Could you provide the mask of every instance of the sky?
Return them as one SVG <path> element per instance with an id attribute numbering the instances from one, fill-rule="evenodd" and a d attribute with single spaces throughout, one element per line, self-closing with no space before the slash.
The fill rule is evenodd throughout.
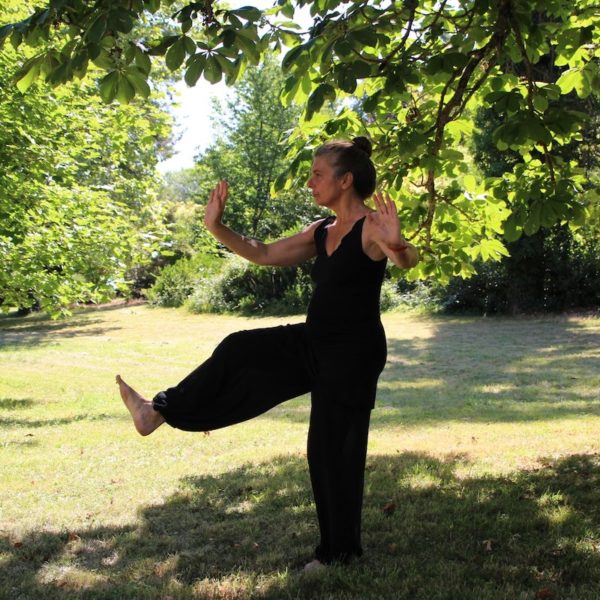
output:
<path id="1" fill-rule="evenodd" d="M 215 138 L 216 131 L 212 126 L 211 120 L 213 103 L 211 99 L 216 96 L 222 103 L 232 91 L 227 87 L 223 81 L 212 85 L 203 78 L 199 79 L 196 85 L 190 89 L 183 80 L 183 72 L 181 72 L 181 79 L 175 86 L 177 95 L 171 108 L 175 121 L 175 133 L 179 138 L 175 145 L 175 154 L 169 159 L 158 164 L 158 170 L 162 173 L 192 167 L 194 156 L 208 147 Z M 250 5 L 263 9 L 273 6 L 274 0 L 236 0 L 229 3 L 233 8 Z M 308 10 L 296 11 L 295 21 L 304 26 L 311 22 Z"/>
<path id="2" fill-rule="evenodd" d="M 175 120 L 175 133 L 179 138 L 174 147 L 176 153 L 167 160 L 159 163 L 158 168 L 161 173 L 192 167 L 194 156 L 209 146 L 214 139 L 216 131 L 212 127 L 211 119 L 212 111 L 212 102 L 211 98 L 215 97 L 223 101 L 231 90 L 222 82 L 213 85 L 201 78 L 192 89 L 182 80 L 176 84 L 176 93 L 175 104 L 170 108 Z"/>

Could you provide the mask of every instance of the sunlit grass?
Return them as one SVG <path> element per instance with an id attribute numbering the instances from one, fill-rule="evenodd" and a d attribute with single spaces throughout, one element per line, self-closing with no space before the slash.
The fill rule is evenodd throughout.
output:
<path id="1" fill-rule="evenodd" d="M 134 305 L 81 312 L 69 320 L 56 322 L 35 316 L 22 319 L 0 318 L 0 598 L 209 598 L 531 598 L 545 586 L 562 598 L 596 598 L 600 580 L 600 515 L 596 496 L 600 485 L 600 322 L 591 316 L 507 319 L 431 318 L 389 314 L 384 318 L 389 344 L 389 363 L 380 382 L 378 404 L 372 418 L 364 514 L 365 557 L 355 565 L 308 580 L 298 570 L 310 558 L 317 533 L 305 459 L 309 397 L 290 401 L 254 421 L 206 435 L 181 432 L 164 426 L 147 439 L 136 436 L 113 383 L 117 372 L 148 396 L 177 381 L 208 356 L 220 339 L 233 330 L 278 324 L 283 320 L 198 315 Z"/>

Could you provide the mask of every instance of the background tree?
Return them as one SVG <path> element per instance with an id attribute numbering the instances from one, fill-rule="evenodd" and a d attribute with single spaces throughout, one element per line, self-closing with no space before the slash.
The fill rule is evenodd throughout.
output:
<path id="1" fill-rule="evenodd" d="M 528 237 L 519 236 L 519 231 L 513 231 L 507 246 L 509 254 L 496 264 L 478 265 L 478 275 L 466 281 L 454 280 L 441 293 L 445 306 L 454 310 L 474 309 L 486 312 L 536 312 L 548 310 L 558 311 L 598 306 L 600 298 L 600 246 L 594 212 L 596 208 L 592 204 L 584 226 L 569 227 L 560 222 L 550 226 L 543 225 Z M 587 114 L 587 119 L 577 139 L 556 149 L 555 154 L 564 162 L 574 161 L 580 165 L 584 175 L 582 191 L 593 196 L 597 189 L 600 178 L 599 130 L 600 104 L 593 96 L 582 98 L 572 91 L 553 102 L 554 106 Z M 525 162 L 520 153 L 509 150 L 502 152 L 496 147 L 492 133 L 503 124 L 494 108 L 477 108 L 472 144 L 475 164 L 482 176 L 499 178 L 520 167 Z M 530 66 L 536 81 L 551 85 L 561 78 L 563 69 L 548 60 L 541 60 Z"/>
<path id="2" fill-rule="evenodd" d="M 600 243 L 596 234 L 598 228 L 590 221 L 581 227 L 571 228 L 564 224 L 556 224 L 551 227 L 542 227 L 531 236 L 523 236 L 507 244 L 509 255 L 496 262 L 476 264 L 477 274 L 468 279 L 452 278 L 446 286 L 434 286 L 435 296 L 445 310 L 452 311 L 471 311 L 488 314 L 557 311 L 598 307 L 600 300 Z M 500 153 L 492 142 L 492 133 L 497 117 L 492 110 L 479 109 L 475 121 L 479 133 L 474 136 L 474 158 L 482 176 L 500 176 L 522 162 L 519 154 Z M 582 132 L 584 139 L 591 141 L 599 107 L 585 101 L 591 111 L 589 126 Z M 597 154 L 585 157 L 590 182 L 598 178 L 600 172 Z M 564 160 L 569 160 L 568 152 L 579 152 L 579 146 L 562 148 Z"/>
<path id="3" fill-rule="evenodd" d="M 219 132 L 215 142 L 197 158 L 195 167 L 169 176 L 164 195 L 175 200 L 172 205 L 173 222 L 171 228 L 176 262 L 163 270 L 149 293 L 152 302 L 168 306 L 179 306 L 194 294 L 193 308 L 217 310 L 243 310 L 298 311 L 304 308 L 310 289 L 307 269 L 303 267 L 283 269 L 259 269 L 232 259 L 205 229 L 202 222 L 203 210 L 193 211 L 192 207 L 201 208 L 208 198 L 210 190 L 219 179 L 227 179 L 231 185 L 226 217 L 228 224 L 238 231 L 263 239 L 273 239 L 300 228 L 319 217 L 319 211 L 304 183 L 297 189 L 290 189 L 276 195 L 272 194 L 272 183 L 285 166 L 285 146 L 282 142 L 298 119 L 300 111 L 294 104 L 284 108 L 279 99 L 282 77 L 279 65 L 268 55 L 262 65 L 249 67 L 234 87 L 226 106 L 217 105 L 214 125 Z"/>
<path id="4" fill-rule="evenodd" d="M 161 197 L 168 200 L 174 258 L 189 257 L 196 251 L 215 251 L 217 247 L 212 236 L 205 234 L 202 209 L 214 184 L 221 179 L 228 179 L 230 186 L 227 215 L 228 222 L 235 230 L 263 239 L 277 238 L 287 232 L 298 228 L 316 218 L 317 210 L 305 185 L 276 195 L 271 192 L 275 177 L 285 168 L 285 139 L 299 118 L 300 110 L 297 106 L 284 107 L 279 99 L 282 77 L 279 66 L 273 57 L 267 56 L 260 66 L 250 66 L 240 80 L 234 84 L 229 99 L 224 102 L 214 101 L 212 119 L 216 137 L 210 147 L 195 157 L 195 167 L 165 174 L 161 187 Z"/>
<path id="5" fill-rule="evenodd" d="M 191 257 L 198 249 L 198 241 L 203 229 L 199 216 L 198 209 L 203 200 L 201 181 L 196 170 L 192 167 L 164 173 L 160 182 L 159 195 L 166 208 L 165 223 L 169 232 L 163 242 L 173 253 L 169 256 L 164 257 L 166 262 L 170 264 L 184 257 Z"/>
<path id="6" fill-rule="evenodd" d="M 174 71 L 182 68 L 190 85 L 203 75 L 207 80 L 234 82 L 247 63 L 257 64 L 268 49 L 288 49 L 281 65 L 287 76 L 282 97 L 305 105 L 305 123 L 291 138 L 293 159 L 287 180 L 279 179 L 277 189 L 286 189 L 294 177 L 304 180 L 313 147 L 325 136 L 367 133 L 375 141 L 375 159 L 391 194 L 402 202 L 401 216 L 408 236 L 421 247 L 425 259 L 412 273 L 413 277 L 467 275 L 473 272 L 472 262 L 506 255 L 501 236 L 509 240 L 558 222 L 581 223 L 588 217 L 590 203 L 597 201 L 597 193 L 584 190 L 585 173 L 575 162 L 563 160 L 556 149 L 577 139 L 586 115 L 556 102 L 574 89 L 579 98 L 599 93 L 600 81 L 597 63 L 600 15 L 594 0 L 464 0 L 459 3 L 430 0 L 407 0 L 400 2 L 278 0 L 273 8 L 264 12 L 252 7 L 228 10 L 211 1 L 176 5 L 170 0 L 132 0 L 126 7 L 104 0 L 92 4 L 53 0 L 24 20 L 11 22 L 0 29 L 0 38 L 35 46 L 40 39 L 50 39 L 50 46 L 36 53 L 16 74 L 17 85 L 24 89 L 39 76 L 57 84 L 78 75 L 91 60 L 108 72 L 98 83 L 103 99 L 128 102 L 134 94 L 147 94 L 143 81 L 150 56 L 164 55 L 167 66 Z M 503 120 L 493 136 L 498 149 L 518 152 L 524 160 L 511 172 L 479 182 L 469 171 L 469 160 L 455 146 L 473 130 L 465 111 L 482 104 L 493 107 Z M 135 25 L 163 12 L 172 14 L 180 29 L 168 28 L 162 37 L 132 34 Z M 359 98 L 360 111 L 347 104 L 331 119 L 318 114 L 327 101 Z M 563 70 L 555 84 L 537 80 L 535 66 L 541 62 Z M 299 31 L 292 20 L 297 8 L 308 6 L 314 22 L 306 32 Z"/>
<path id="7" fill-rule="evenodd" d="M 219 134 L 215 143 L 206 151 L 197 157 L 197 175 L 203 203 L 207 199 L 210 188 L 220 179 L 227 179 L 230 184 L 230 198 L 228 204 L 228 220 L 234 229 L 262 239 L 272 239 L 309 222 L 317 216 L 316 209 L 304 182 L 275 196 L 271 191 L 276 177 L 286 168 L 285 141 L 299 119 L 301 110 L 295 105 L 283 106 L 279 98 L 283 78 L 279 65 L 272 56 L 267 55 L 259 66 L 250 65 L 241 80 L 235 84 L 234 90 L 225 107 L 217 105 L 215 123 Z"/>
<path id="8" fill-rule="evenodd" d="M 165 108 L 155 101 L 120 107 L 106 105 L 98 98 L 92 80 L 85 80 L 52 89 L 40 81 L 24 94 L 10 84 L 10 71 L 17 52 L 9 48 L 0 57 L 0 265 L 0 305 L 1 309 L 42 307 L 56 315 L 74 302 L 101 301 L 130 289 L 131 280 L 150 259 L 152 251 L 158 249 L 162 230 L 161 205 L 156 196 L 155 164 L 167 150 L 172 121 Z M 2 6 L 1 15 L 17 6 L 17 2 Z"/>

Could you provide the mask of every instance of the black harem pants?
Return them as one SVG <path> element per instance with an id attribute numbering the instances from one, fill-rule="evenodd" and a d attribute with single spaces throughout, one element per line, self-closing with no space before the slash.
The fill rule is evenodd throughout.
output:
<path id="1" fill-rule="evenodd" d="M 311 410 L 307 449 L 307 455 L 321 538 L 315 554 L 324 564 L 336 561 L 344 562 L 362 554 L 360 534 L 364 479 L 370 412 L 374 402 L 378 377 L 385 363 L 385 336 L 380 323 L 371 324 L 361 335 L 343 336 L 322 335 L 304 323 L 243 331 L 228 335 L 217 347 L 211 356 L 177 385 L 159 393 L 153 399 L 154 408 L 160 412 L 170 426 L 188 431 L 209 431 L 245 421 L 263 413 L 283 402 L 306 393 L 311 392 Z"/>

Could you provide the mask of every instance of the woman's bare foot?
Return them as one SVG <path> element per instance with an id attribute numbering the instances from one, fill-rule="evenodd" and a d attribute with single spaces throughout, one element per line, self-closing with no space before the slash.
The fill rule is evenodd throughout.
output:
<path id="1" fill-rule="evenodd" d="M 303 571 L 305 573 L 311 573 L 320 572 L 326 569 L 326 565 L 317 559 L 313 559 L 313 560 L 304 566 Z"/>
<path id="2" fill-rule="evenodd" d="M 119 386 L 120 394 L 133 419 L 136 430 L 143 436 L 147 436 L 160 426 L 165 421 L 161 414 L 153 408 L 152 402 L 146 400 L 127 384 L 123 380 L 120 375 L 116 375 L 116 381 Z"/>

